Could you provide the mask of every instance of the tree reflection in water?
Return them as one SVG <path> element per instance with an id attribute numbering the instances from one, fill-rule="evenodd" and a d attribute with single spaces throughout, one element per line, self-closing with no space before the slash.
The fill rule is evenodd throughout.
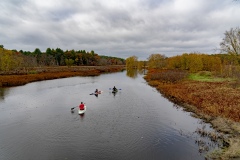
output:
<path id="1" fill-rule="evenodd" d="M 130 70 L 128 67 L 126 74 L 127 76 L 133 78 L 133 79 L 137 78 L 138 74 L 143 75 L 141 74 L 146 74 L 146 69 L 141 69 L 143 68 L 138 69 L 134 69 L 130 68 Z"/>
<path id="2" fill-rule="evenodd" d="M 137 69 L 127 69 L 126 75 L 129 77 L 134 78 L 134 79 L 137 78 L 137 73 L 138 75 Z"/>
<path id="3" fill-rule="evenodd" d="M 4 100 L 4 94 L 5 96 L 4 92 L 5 94 L 5 89 L 4 88 L 0 88 L 0 100 Z"/>

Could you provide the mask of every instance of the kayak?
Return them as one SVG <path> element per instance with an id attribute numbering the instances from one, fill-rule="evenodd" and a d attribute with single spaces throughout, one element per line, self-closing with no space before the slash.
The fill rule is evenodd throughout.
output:
<path id="1" fill-rule="evenodd" d="M 97 95 L 102 93 L 104 91 L 100 91 L 92 93 L 89 95 Z"/>
<path id="2" fill-rule="evenodd" d="M 113 90 L 112 93 L 117 93 L 119 91 L 117 90 Z"/>
<path id="3" fill-rule="evenodd" d="M 86 104 L 84 107 L 84 110 L 82 110 L 78 109 L 78 114 L 84 114 L 86 110 Z"/>

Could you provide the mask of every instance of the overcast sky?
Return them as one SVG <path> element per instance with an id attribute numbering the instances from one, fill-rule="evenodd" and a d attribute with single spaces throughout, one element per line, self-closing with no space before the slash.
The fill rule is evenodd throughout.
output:
<path id="1" fill-rule="evenodd" d="M 197 52 L 210 54 L 216 53 L 215 49 L 219 48 L 219 44 L 224 37 L 224 32 L 240 26 L 240 2 L 232 0 L 1 0 L 0 7 L 0 44 L 4 45 L 4 48 L 28 51 L 33 51 L 38 47 L 43 53 L 48 48 L 60 48 L 64 50 L 84 50 L 89 51 L 93 50 L 100 55 L 114 56 L 124 58 L 136 55 L 140 61 L 148 58 L 150 54 L 160 53 L 168 57 L 179 55 L 183 53 Z"/>

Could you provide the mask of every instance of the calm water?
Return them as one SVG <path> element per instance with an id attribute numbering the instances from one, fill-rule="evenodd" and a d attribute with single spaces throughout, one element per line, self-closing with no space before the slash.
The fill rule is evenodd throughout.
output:
<path id="1" fill-rule="evenodd" d="M 194 142 L 199 138 L 207 140 L 195 133 L 196 129 L 204 126 L 201 120 L 191 117 L 190 113 L 182 111 L 182 109 L 176 107 L 153 88 L 146 84 L 141 75 L 137 75 L 133 78 L 128 76 L 125 71 L 120 73 L 106 74 L 96 77 L 77 77 L 37 82 L 28 84 L 23 86 L 0 89 L 0 160 L 74 160 L 78 159 L 85 160 L 97 160 L 101 159 L 108 160 L 151 160 L 162 159 L 171 160 L 204 159 L 204 153 L 199 153 L 199 146 Z M 71 108 L 76 106 L 82 101 L 86 104 L 87 110 L 84 116 L 79 116 L 76 109 L 72 114 Z M 93 92 L 96 88 L 104 92 L 97 97 L 89 94 Z M 121 90 L 114 96 L 109 89 L 115 86 Z"/>

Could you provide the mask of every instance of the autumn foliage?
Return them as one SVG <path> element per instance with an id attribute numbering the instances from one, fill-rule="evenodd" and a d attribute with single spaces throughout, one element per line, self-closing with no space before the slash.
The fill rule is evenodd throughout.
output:
<path id="1" fill-rule="evenodd" d="M 59 48 L 53 49 L 48 48 L 45 52 L 41 52 L 40 49 L 36 48 L 33 52 L 25 51 L 19 50 L 21 51 L 11 50 L 10 50 L 3 48 L 3 45 L 0 45 L 0 74 L 17 74 L 23 70 L 27 70 L 32 67 L 44 67 L 48 66 L 52 67 L 59 66 L 97 66 L 120 65 L 125 65 L 125 59 L 114 57 L 99 55 L 93 51 L 89 52 L 82 50 L 74 51 L 76 50 L 69 50 L 63 51 L 63 50 Z"/>
<path id="2" fill-rule="evenodd" d="M 155 87 L 166 97 L 175 103 L 182 105 L 188 104 L 188 107 L 191 106 L 190 108 L 194 113 L 199 114 L 209 115 L 211 117 L 215 117 L 219 116 L 225 118 L 230 119 L 237 122 L 240 122 L 240 89 L 233 87 L 232 82 L 228 81 L 218 82 L 203 82 L 184 79 L 180 76 L 182 71 L 176 71 L 168 70 L 164 71 L 154 70 L 150 70 L 145 78 L 149 84 Z M 177 81 L 176 80 L 172 81 L 170 80 L 171 83 L 166 83 L 166 78 L 154 78 L 160 73 L 167 75 L 171 75 L 171 77 L 179 77 Z M 165 72 L 169 72 L 168 74 Z"/>

